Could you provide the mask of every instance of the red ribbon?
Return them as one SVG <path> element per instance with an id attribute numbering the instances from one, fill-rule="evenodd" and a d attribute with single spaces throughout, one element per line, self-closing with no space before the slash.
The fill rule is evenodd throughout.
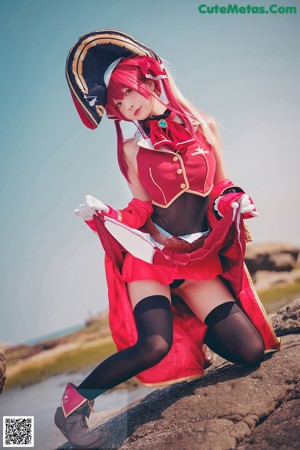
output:
<path id="1" fill-rule="evenodd" d="M 149 77 L 153 78 L 162 77 L 166 77 L 167 75 L 164 68 L 162 68 L 162 65 L 154 58 L 147 56 L 139 58 L 139 66 L 142 73 L 146 78 Z"/>
<path id="2" fill-rule="evenodd" d="M 184 149 L 190 145 L 195 144 L 195 140 L 183 125 L 169 118 L 166 118 L 158 120 L 148 120 L 146 124 L 150 130 L 149 136 L 152 143 L 155 149 L 158 149 L 163 147 L 172 150 L 176 150 L 180 151 Z"/>

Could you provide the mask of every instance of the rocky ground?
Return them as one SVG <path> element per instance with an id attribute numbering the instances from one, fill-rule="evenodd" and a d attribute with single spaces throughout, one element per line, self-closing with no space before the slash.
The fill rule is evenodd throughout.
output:
<path id="1" fill-rule="evenodd" d="M 295 270 L 299 256 L 299 248 L 287 243 L 260 243 L 258 244 L 248 244 L 246 250 L 245 261 L 254 283 L 257 291 L 263 290 L 277 286 L 292 283 L 300 279 L 300 269 Z"/>
<path id="2" fill-rule="evenodd" d="M 182 383 L 154 391 L 143 399 L 115 413 L 112 418 L 104 422 L 100 416 L 94 418 L 94 424 L 103 438 L 101 449 L 140 450 L 170 450 L 227 450 L 231 449 L 248 450 L 262 450 L 277 449 L 284 450 L 299 449 L 300 437 L 300 387 L 299 383 L 300 363 L 299 353 L 300 345 L 300 298 L 290 305 L 284 308 L 272 317 L 272 321 L 278 335 L 282 336 L 282 351 L 269 353 L 259 368 L 251 370 L 227 362 L 218 356 L 214 364 L 200 380 Z M 71 449 L 71 445 L 67 443 L 59 449 Z"/>

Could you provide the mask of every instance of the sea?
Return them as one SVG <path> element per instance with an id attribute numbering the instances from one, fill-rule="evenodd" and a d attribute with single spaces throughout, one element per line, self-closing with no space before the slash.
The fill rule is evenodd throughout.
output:
<path id="1" fill-rule="evenodd" d="M 0 395 L 0 433 L 3 437 L 3 417 L 8 416 L 21 417 L 30 416 L 34 418 L 34 450 L 54 450 L 66 442 L 66 439 L 54 424 L 54 416 L 56 408 L 60 405 L 60 401 L 64 390 L 67 384 L 71 382 L 77 385 L 89 374 L 92 368 L 87 368 L 83 370 L 69 374 L 67 373 L 54 376 L 33 385 L 5 390 Z M 95 402 L 94 409 L 95 413 L 100 413 L 105 415 L 124 407 L 138 399 L 140 399 L 151 393 L 156 388 L 151 388 L 140 386 L 128 388 L 115 388 L 108 391 L 97 398 Z M 64 336 L 85 327 L 85 323 L 80 325 L 74 326 L 32 339 L 25 342 L 28 345 L 33 345 L 50 339 Z M 126 436 L 126 431 L 124 428 L 124 436 Z M 126 422 L 123 427 L 126 428 Z"/>
<path id="2" fill-rule="evenodd" d="M 66 439 L 54 423 L 54 416 L 56 409 L 60 404 L 61 397 L 68 382 L 71 382 L 77 385 L 89 374 L 90 369 L 70 374 L 61 374 L 27 387 L 4 390 L 0 395 L 0 434 L 3 435 L 3 416 L 17 416 L 21 417 L 30 416 L 34 418 L 34 450 L 54 450 L 66 442 Z M 98 397 L 95 402 L 94 409 L 95 413 L 100 413 L 105 415 L 129 405 L 136 400 L 143 398 L 152 392 L 156 388 L 151 388 L 139 386 L 131 389 L 115 388 L 106 392 Z M 125 419 L 124 424 L 124 438 L 126 435 L 126 429 L 127 425 Z"/>
<path id="3" fill-rule="evenodd" d="M 55 331 L 51 333 L 41 336 L 37 337 L 24 342 L 27 345 L 33 345 L 52 339 L 58 338 L 72 333 L 80 330 L 82 329 L 87 325 L 84 323 L 76 325 L 70 327 Z"/>

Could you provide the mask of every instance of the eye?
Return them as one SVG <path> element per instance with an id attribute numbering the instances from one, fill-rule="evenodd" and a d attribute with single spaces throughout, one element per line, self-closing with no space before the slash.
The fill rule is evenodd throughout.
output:
<path id="1" fill-rule="evenodd" d="M 115 106 L 118 110 L 120 108 L 121 104 L 121 102 L 117 102 L 116 104 L 115 102 Z"/>
<path id="2" fill-rule="evenodd" d="M 128 88 L 125 93 L 125 95 L 126 95 L 130 94 L 132 90 L 129 88 Z"/>

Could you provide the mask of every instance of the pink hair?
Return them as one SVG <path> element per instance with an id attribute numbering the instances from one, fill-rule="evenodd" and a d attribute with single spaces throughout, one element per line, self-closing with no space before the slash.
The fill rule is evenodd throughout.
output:
<path id="1" fill-rule="evenodd" d="M 138 92 L 147 99 L 154 93 L 145 85 L 148 79 L 141 73 L 140 65 L 144 57 L 135 56 L 121 60 L 117 66 L 112 72 L 107 91 L 107 102 L 106 109 L 107 115 L 115 119 L 117 138 L 118 161 L 120 169 L 125 178 L 129 181 L 128 174 L 128 166 L 125 160 L 123 148 L 124 139 L 120 123 L 121 120 L 128 120 L 123 116 L 115 105 L 114 100 L 120 100 L 124 97 L 123 88 L 130 88 Z M 155 91 L 161 103 L 169 109 L 174 110 L 192 136 L 196 136 L 191 119 L 191 114 L 189 110 L 177 100 L 172 91 L 167 77 L 160 81 L 155 79 Z M 167 105 L 159 98 L 162 91 L 162 85 L 168 101 Z M 153 58 L 153 64 L 160 66 L 160 63 Z"/>

